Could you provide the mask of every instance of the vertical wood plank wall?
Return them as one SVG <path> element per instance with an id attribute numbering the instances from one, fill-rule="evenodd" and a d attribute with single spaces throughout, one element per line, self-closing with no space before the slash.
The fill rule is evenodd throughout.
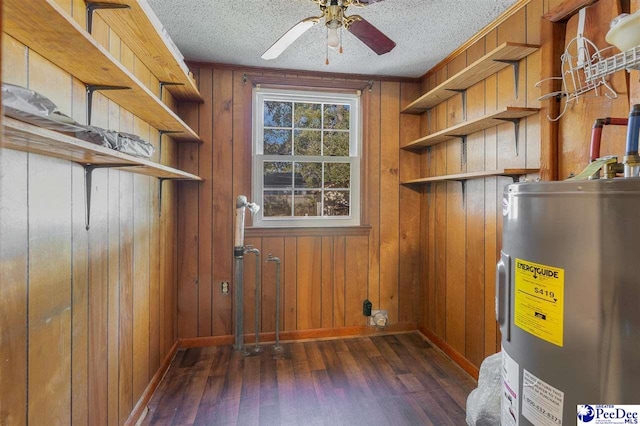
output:
<path id="1" fill-rule="evenodd" d="M 421 205 L 421 313 L 420 329 L 442 341 L 450 349 L 478 368 L 483 358 L 499 350 L 499 333 L 496 327 L 494 308 L 495 266 L 499 252 L 502 217 L 500 205 L 504 186 L 512 182 L 511 178 L 491 177 L 460 182 L 436 183 L 423 187 Z M 519 150 L 516 156 L 514 126 L 509 123 L 468 136 L 466 164 L 461 158 L 461 141 L 457 139 L 436 145 L 422 154 L 421 165 L 422 177 L 505 168 L 539 168 L 540 161 L 540 117 L 535 115 L 521 121 L 519 139 Z M 493 30 L 439 68 L 430 70 L 423 80 L 422 93 L 428 91 L 499 45 L 507 41 L 532 44 L 540 44 L 540 19 L 545 6 L 543 0 L 533 0 Z M 476 118 L 506 106 L 539 107 L 539 90 L 533 86 L 540 78 L 540 50 L 520 61 L 519 96 L 515 97 L 513 73 L 510 67 L 469 88 L 467 94 L 467 119 Z M 464 121 L 461 95 L 457 95 L 433 108 L 430 114 L 423 114 L 421 135 L 432 133 Z"/>
<path id="2" fill-rule="evenodd" d="M 66 424 L 115 425 L 124 423 L 144 390 L 175 342 L 177 200 L 175 183 L 165 182 L 162 217 L 158 217 L 158 183 L 155 178 L 107 169 L 93 171 L 91 229 L 85 231 L 85 202 L 84 171 L 80 165 L 62 160 L 0 148 L 0 359 L 0 425 L 37 424 Z M 85 88 L 79 81 L 5 34 L 2 41 L 3 81 L 29 87 L 52 99 L 62 111 L 85 124 Z M 98 93 L 94 96 L 93 125 L 137 134 L 158 146 L 158 131 Z M 94 37 L 154 92 L 159 83 L 100 18 L 94 18 Z M 82 1 L 59 0 L 60 4 L 84 27 L 85 9 Z M 162 161 L 166 164 L 177 164 L 177 151 L 170 139 L 164 138 Z"/>
<path id="3" fill-rule="evenodd" d="M 420 192 L 399 186 L 400 177 L 418 173 L 420 157 L 416 154 L 399 152 L 400 144 L 419 137 L 420 118 L 400 115 L 399 110 L 419 94 L 419 84 L 390 81 L 375 81 L 370 91 L 364 88 L 362 98 L 363 132 L 362 189 L 364 228 L 344 230 L 248 230 L 246 243 L 255 245 L 262 253 L 262 274 L 261 309 L 258 313 L 262 332 L 275 332 L 275 266 L 263 263 L 268 253 L 282 258 L 282 295 L 281 330 L 294 331 L 367 325 L 362 313 L 362 303 L 367 298 L 373 302 L 374 309 L 388 309 L 391 323 L 415 329 L 418 323 Z M 199 174 L 206 184 L 181 183 L 179 196 L 178 337 L 184 338 L 232 335 L 232 296 L 221 294 L 221 281 L 233 283 L 233 234 L 235 197 L 241 194 L 251 196 L 251 125 L 252 79 L 266 78 L 278 79 L 286 85 L 309 86 L 316 80 L 326 86 L 328 77 L 250 70 L 208 67 L 193 68 L 205 101 L 202 105 L 181 105 L 182 116 L 198 132 L 205 142 L 202 146 L 179 146 L 180 168 Z M 244 299 L 245 333 L 254 333 L 255 258 L 249 254 L 245 259 Z M 345 79 L 335 79 L 338 88 Z M 246 73 L 250 79 L 245 83 L 242 76 Z"/>
<path id="4" fill-rule="evenodd" d="M 484 358 L 500 349 L 500 334 L 496 327 L 494 308 L 495 286 L 495 268 L 501 245 L 501 203 L 503 187 L 512 182 L 509 178 L 491 178 L 467 180 L 463 198 L 461 182 L 436 183 L 424 188 L 421 203 L 421 297 L 422 318 L 419 326 L 426 334 L 439 340 L 449 351 L 477 368 Z M 468 136 L 466 165 L 460 161 L 460 142 L 456 140 L 437 145 L 422 155 L 421 176 L 429 176 L 504 168 L 538 168 L 540 164 L 540 146 L 541 120 L 547 119 L 542 114 L 525 118 L 520 128 L 519 155 L 515 152 L 513 125 L 507 124 Z M 558 179 L 564 179 L 571 173 L 578 173 L 587 165 L 590 128 L 596 118 L 611 116 L 625 117 L 630 109 L 625 73 L 616 73 L 610 81 L 620 96 L 614 100 L 603 97 L 583 96 L 559 121 L 558 144 Z M 462 52 L 440 66 L 429 71 L 423 80 L 422 91 L 426 92 L 500 44 L 507 41 L 540 45 L 541 15 L 561 4 L 562 0 L 531 0 L 528 4 Z M 519 97 L 515 99 L 512 70 L 506 69 L 468 89 L 468 118 L 474 118 L 504 106 L 540 107 L 537 99 L 542 93 L 533 84 L 549 75 L 541 75 L 541 50 L 520 61 Z M 612 0 L 601 0 L 587 10 L 587 36 L 599 46 L 605 46 L 604 37 L 611 19 L 629 7 L 628 3 Z M 422 136 L 456 124 L 462 120 L 461 96 L 459 95 L 433 108 L 430 118 L 426 113 L 422 118 Z M 624 153 L 624 128 L 611 127 L 603 133 L 603 155 Z M 577 14 L 567 24 L 566 42 L 576 36 Z M 638 87 L 637 78 L 631 85 L 632 91 Z"/>

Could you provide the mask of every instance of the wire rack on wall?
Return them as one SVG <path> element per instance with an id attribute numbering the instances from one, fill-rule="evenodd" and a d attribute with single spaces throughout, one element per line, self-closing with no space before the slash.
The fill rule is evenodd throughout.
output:
<path id="1" fill-rule="evenodd" d="M 564 97 L 565 101 L 560 113 L 557 117 L 546 116 L 550 121 L 557 121 L 564 115 L 570 105 L 578 102 L 579 97 L 593 90 L 595 96 L 601 96 L 601 86 L 604 91 L 604 96 L 613 99 L 617 97 L 617 92 L 612 88 L 607 79 L 609 75 L 621 70 L 640 69 L 640 45 L 607 58 L 604 54 L 614 47 L 612 46 L 599 50 L 596 45 L 586 37 L 578 36 L 570 41 L 561 57 L 562 65 L 562 75 L 558 77 L 552 77 L 541 80 L 535 86 L 540 87 L 542 83 L 552 80 L 562 80 L 562 89 L 541 96 L 538 100 L 540 101 L 555 97 L 560 98 Z"/>

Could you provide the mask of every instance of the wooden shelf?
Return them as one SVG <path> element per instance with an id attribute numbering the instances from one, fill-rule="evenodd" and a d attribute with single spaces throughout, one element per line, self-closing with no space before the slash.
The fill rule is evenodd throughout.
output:
<path id="1" fill-rule="evenodd" d="M 505 107 L 504 108 L 479 118 L 465 122 L 459 124 L 413 141 L 402 147 L 404 149 L 413 150 L 420 149 L 452 139 L 477 132 L 483 130 L 502 124 L 509 121 L 516 120 L 535 114 L 539 112 L 539 108 Z"/>
<path id="2" fill-rule="evenodd" d="M 10 149 L 49 156 L 71 161 L 85 165 L 114 165 L 114 169 L 121 166 L 124 171 L 167 179 L 172 179 L 202 181 L 201 177 L 166 166 L 100 146 L 54 131 L 42 128 L 5 116 L 2 121 L 3 127 L 3 146 Z"/>
<path id="3" fill-rule="evenodd" d="M 515 179 L 519 176 L 532 173 L 538 173 L 540 169 L 501 169 L 497 170 L 484 171 L 476 172 L 472 172 L 457 174 L 437 176 L 417 179 L 401 182 L 404 185 L 429 183 L 433 182 L 454 181 L 463 181 L 471 179 L 498 176 L 503 176 L 512 177 Z"/>
<path id="4" fill-rule="evenodd" d="M 515 61 L 518 61 L 536 51 L 540 46 L 525 44 L 506 42 L 496 48 L 464 69 L 445 81 L 410 104 L 401 111 L 402 113 L 419 114 L 455 95 L 459 91 L 464 90 L 505 68 Z"/>
<path id="5" fill-rule="evenodd" d="M 159 130 L 178 131 L 183 133 L 171 135 L 174 140 L 196 142 L 202 142 L 197 134 L 108 52 L 101 46 L 62 9 L 52 0 L 5 0 L 3 4 L 4 9 L 3 30 L 7 33 L 86 84 L 98 86 L 122 86 L 132 88 L 128 90 L 107 90 L 100 92 L 110 99 Z"/>
<path id="6" fill-rule="evenodd" d="M 127 44 L 133 52 L 150 70 L 163 83 L 178 83 L 178 85 L 166 85 L 165 87 L 178 100 L 198 102 L 204 102 L 193 80 L 180 65 L 180 60 L 166 43 L 165 38 L 151 21 L 139 0 L 100 0 L 100 3 L 127 5 L 130 9 L 104 9 L 96 12 Z"/>

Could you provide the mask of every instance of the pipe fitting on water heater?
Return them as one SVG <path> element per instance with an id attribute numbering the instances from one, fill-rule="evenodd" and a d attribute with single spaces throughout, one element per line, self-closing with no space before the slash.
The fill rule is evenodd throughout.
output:
<path id="1" fill-rule="evenodd" d="M 632 106 L 629 116 L 627 131 L 626 152 L 623 160 L 624 166 L 624 177 L 636 177 L 640 176 L 640 157 L 638 154 L 638 148 L 640 133 L 640 103 Z"/>

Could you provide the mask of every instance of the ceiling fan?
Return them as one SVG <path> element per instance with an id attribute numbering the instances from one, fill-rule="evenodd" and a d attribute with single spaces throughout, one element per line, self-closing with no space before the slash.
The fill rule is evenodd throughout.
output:
<path id="1" fill-rule="evenodd" d="M 311 0 L 318 4 L 322 13 L 320 16 L 305 18 L 290 29 L 282 36 L 268 49 L 263 53 L 262 58 L 266 60 L 275 59 L 306 31 L 324 19 L 327 30 L 327 47 L 334 49 L 339 48 L 339 52 L 342 53 L 341 35 L 338 31 L 343 28 L 355 36 L 376 53 L 380 55 L 387 53 L 395 47 L 396 43 L 359 15 L 346 16 L 346 11 L 349 6 L 362 7 L 383 0 Z"/>

